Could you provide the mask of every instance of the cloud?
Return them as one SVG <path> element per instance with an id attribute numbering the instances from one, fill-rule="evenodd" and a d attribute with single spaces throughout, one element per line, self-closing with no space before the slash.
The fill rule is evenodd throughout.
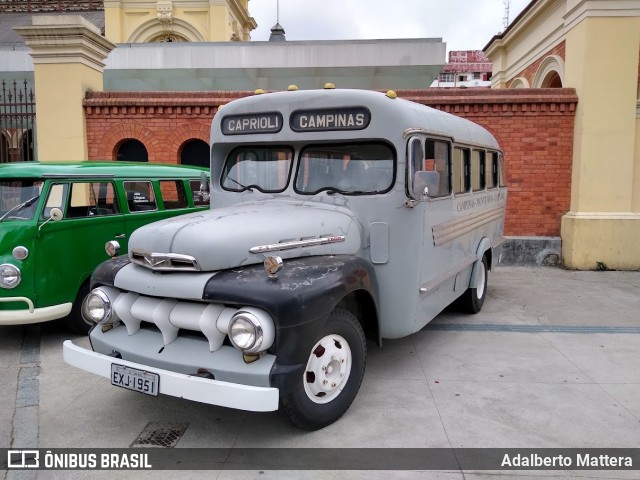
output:
<path id="1" fill-rule="evenodd" d="M 285 28 L 287 40 L 299 41 L 312 40 L 374 39 L 397 38 L 442 38 L 449 50 L 471 50 L 483 48 L 493 36 L 503 30 L 504 4 L 502 0 L 398 0 L 391 2 L 387 0 L 280 0 L 280 24 Z M 251 34 L 253 41 L 268 41 L 271 27 L 277 22 L 276 0 L 249 0 L 249 11 L 259 25 Z M 512 0 L 510 12 L 511 21 L 528 4 L 528 0 Z"/>

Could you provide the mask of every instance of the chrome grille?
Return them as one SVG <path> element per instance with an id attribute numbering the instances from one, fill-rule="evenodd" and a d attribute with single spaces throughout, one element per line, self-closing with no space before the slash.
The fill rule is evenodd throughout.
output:
<path id="1" fill-rule="evenodd" d="M 149 269 L 156 271 L 201 271 L 200 267 L 197 261 L 194 257 L 188 255 L 167 253 L 157 253 L 134 249 L 130 251 L 129 256 L 132 262 Z"/>

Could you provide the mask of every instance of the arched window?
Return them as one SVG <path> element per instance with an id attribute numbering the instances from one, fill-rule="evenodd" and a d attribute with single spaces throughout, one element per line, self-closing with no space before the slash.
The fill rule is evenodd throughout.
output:
<path id="1" fill-rule="evenodd" d="M 550 55 L 543 60 L 536 73 L 533 84 L 533 88 L 562 88 L 564 73 L 564 63 L 563 59 L 555 55 Z"/>
<path id="2" fill-rule="evenodd" d="M 209 145 L 204 141 L 197 139 L 192 139 L 183 144 L 180 155 L 180 164 L 204 167 L 208 168 L 210 164 L 210 160 Z"/>
<path id="3" fill-rule="evenodd" d="M 510 88 L 529 88 L 529 83 L 526 78 L 522 77 L 518 77 L 511 83 Z"/>
<path id="4" fill-rule="evenodd" d="M 188 40 L 182 36 L 177 34 L 170 34 L 166 33 L 158 36 L 151 40 L 151 42 L 166 43 L 188 42 Z"/>
<path id="5" fill-rule="evenodd" d="M 148 153 L 146 148 L 142 142 L 134 139 L 126 139 L 118 146 L 115 159 L 119 161 L 142 162 L 148 162 Z"/>
<path id="6" fill-rule="evenodd" d="M 547 74 L 542 83 L 541 88 L 562 88 L 562 81 L 558 73 L 554 71 L 552 71 Z"/>
<path id="7" fill-rule="evenodd" d="M 21 161 L 34 161 L 34 145 L 33 130 L 29 129 L 29 130 L 24 131 L 22 135 L 20 157 Z"/>
<path id="8" fill-rule="evenodd" d="M 0 163 L 8 163 L 9 161 L 9 144 L 8 140 L 5 135 L 1 132 L 0 133 Z"/>

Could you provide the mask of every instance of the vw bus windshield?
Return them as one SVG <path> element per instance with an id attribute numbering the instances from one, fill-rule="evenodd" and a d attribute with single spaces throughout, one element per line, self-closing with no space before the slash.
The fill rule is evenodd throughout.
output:
<path id="1" fill-rule="evenodd" d="M 282 192 L 287 187 L 293 156 L 293 149 L 286 147 L 277 147 L 252 146 L 238 148 L 231 152 L 226 161 L 221 180 L 221 185 L 225 190 L 234 191 L 241 191 L 257 189 L 263 192 Z"/>
<path id="2" fill-rule="evenodd" d="M 42 189 L 43 182 L 40 180 L 29 179 L 27 180 L 8 180 L 0 181 L 0 221 L 13 220 L 29 220 L 33 218 L 36 211 L 39 197 Z"/>
<path id="3" fill-rule="evenodd" d="M 300 159 L 295 186 L 296 191 L 303 194 L 315 194 L 323 190 L 351 194 L 374 194 L 386 192 L 392 187 L 394 178 L 395 155 L 391 147 L 383 143 L 360 143 L 343 145 L 316 145 L 307 147 L 301 151 Z"/>

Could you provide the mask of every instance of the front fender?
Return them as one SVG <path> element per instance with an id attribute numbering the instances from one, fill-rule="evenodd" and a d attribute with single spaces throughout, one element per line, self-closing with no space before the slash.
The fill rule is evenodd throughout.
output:
<path id="1" fill-rule="evenodd" d="M 128 256 L 122 256 L 120 257 L 116 257 L 105 261 L 98 265 L 91 276 L 90 285 L 91 289 L 104 285 L 110 286 L 114 286 L 114 280 L 117 273 L 125 266 L 131 262 Z"/>
<path id="2" fill-rule="evenodd" d="M 378 305 L 378 288 L 373 269 L 369 262 L 359 257 L 347 255 L 305 257 L 286 261 L 282 270 L 278 273 L 276 278 L 270 278 L 261 264 L 222 271 L 212 277 L 204 287 L 203 300 L 217 303 L 253 306 L 266 310 L 273 318 L 277 328 L 289 328 L 298 326 L 328 315 L 342 298 L 355 290 L 366 290 Z"/>

